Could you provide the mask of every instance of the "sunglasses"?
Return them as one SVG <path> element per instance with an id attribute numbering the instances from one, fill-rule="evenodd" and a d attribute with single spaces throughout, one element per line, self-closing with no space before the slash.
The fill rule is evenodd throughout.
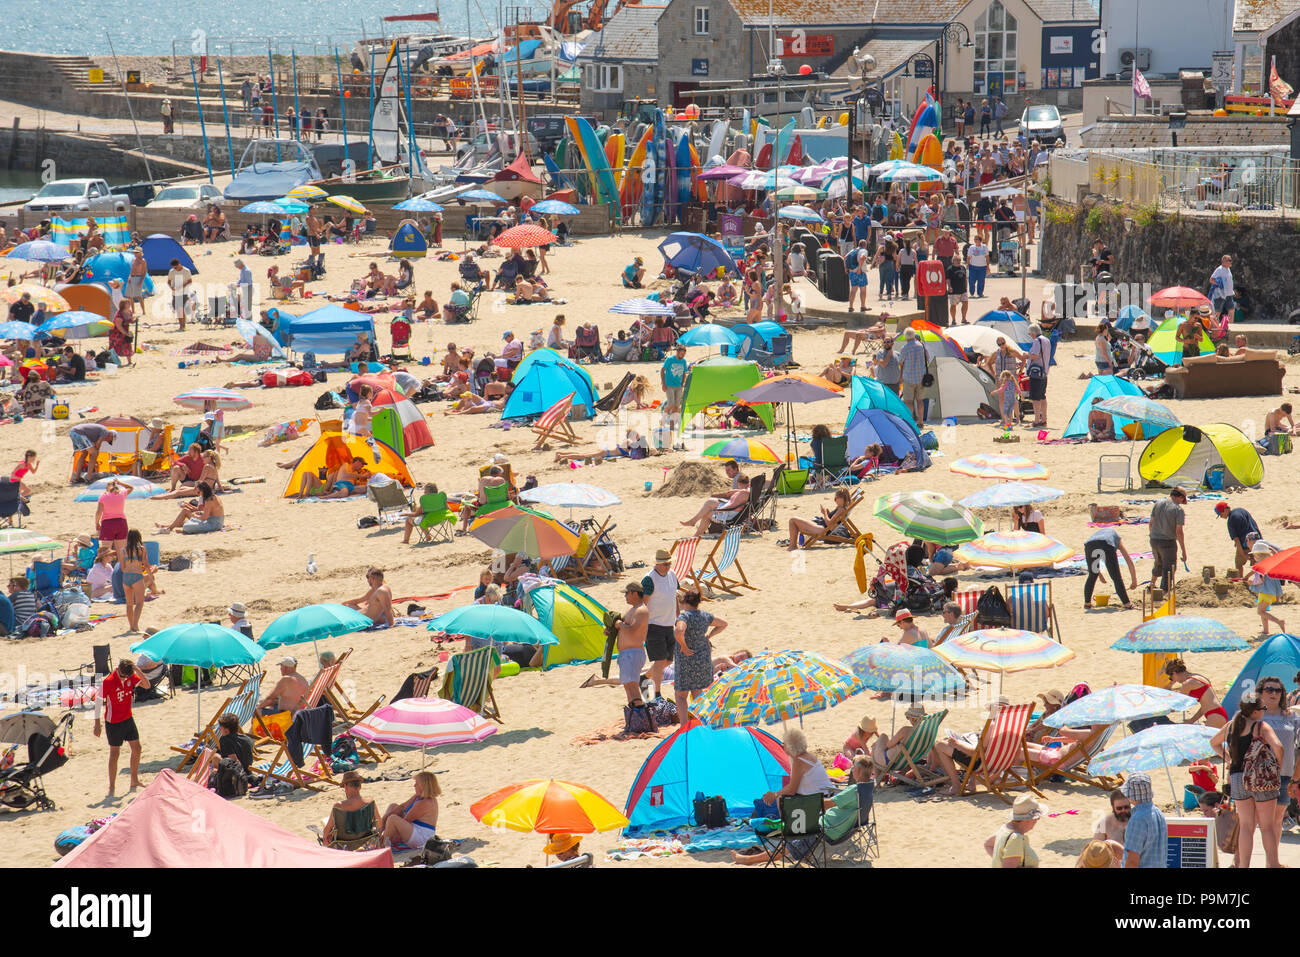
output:
<path id="1" fill-rule="evenodd" d="M 1284 693 L 1284 688 L 1276 686 L 1270 686 L 1268 687 L 1262 687 L 1259 689 L 1261 693 L 1273 693 L 1280 694 Z"/>

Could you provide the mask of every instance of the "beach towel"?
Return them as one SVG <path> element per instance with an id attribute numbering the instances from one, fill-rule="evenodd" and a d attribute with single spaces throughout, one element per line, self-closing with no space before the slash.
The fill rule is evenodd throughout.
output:
<path id="1" fill-rule="evenodd" d="M 670 729 L 663 729 L 652 732 L 633 733 L 624 731 L 624 722 L 620 720 L 609 725 L 588 733 L 581 734 L 572 739 L 573 744 L 581 746 L 591 745 L 607 741 L 622 741 L 656 739 L 663 738 Z"/>

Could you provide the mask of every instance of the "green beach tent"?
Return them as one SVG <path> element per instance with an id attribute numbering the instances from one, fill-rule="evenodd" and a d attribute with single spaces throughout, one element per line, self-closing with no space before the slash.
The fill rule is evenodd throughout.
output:
<path id="1" fill-rule="evenodd" d="M 1177 329 L 1182 320 L 1181 316 L 1173 316 L 1163 321 L 1152 334 L 1148 344 L 1154 354 L 1167 365 L 1181 365 L 1183 360 L 1182 348 L 1176 338 Z M 1201 356 L 1213 352 L 1214 348 L 1212 341 L 1206 332 L 1202 329 L 1199 347 Z"/>
<path id="2" fill-rule="evenodd" d="M 1172 487 L 1178 485 L 1195 488 L 1204 485 L 1207 471 L 1223 466 L 1223 488 L 1258 486 L 1263 478 L 1263 465 L 1258 450 L 1243 433 L 1231 425 L 1216 423 L 1201 427 L 1184 425 L 1166 430 L 1150 441 L 1139 459 L 1139 475 L 1148 482 Z"/>
<path id="3" fill-rule="evenodd" d="M 715 357 L 698 362 L 691 366 L 685 388 L 682 415 L 683 424 L 687 423 L 698 413 L 711 404 L 734 399 L 734 394 L 758 384 L 763 378 L 756 362 L 729 357 Z M 772 431 L 774 424 L 773 412 L 770 403 L 751 406 L 764 423 L 768 431 Z"/>
<path id="4" fill-rule="evenodd" d="M 545 585 L 531 590 L 528 594 L 538 620 L 557 637 L 558 643 L 543 647 L 543 671 L 564 664 L 588 663 L 602 660 L 606 641 L 603 626 L 604 606 L 582 591 L 568 584 Z"/>

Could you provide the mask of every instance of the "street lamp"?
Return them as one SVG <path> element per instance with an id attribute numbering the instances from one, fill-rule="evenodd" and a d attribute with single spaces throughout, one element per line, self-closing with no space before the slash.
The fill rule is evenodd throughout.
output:
<path id="1" fill-rule="evenodd" d="M 941 100 L 943 91 L 946 86 L 946 65 L 944 61 L 944 48 L 948 43 L 957 44 L 963 49 L 968 49 L 974 46 L 969 29 L 961 22 L 953 21 L 945 27 L 940 37 L 936 39 L 936 85 L 940 80 L 939 74 L 942 69 L 943 88 L 939 89 Z"/>

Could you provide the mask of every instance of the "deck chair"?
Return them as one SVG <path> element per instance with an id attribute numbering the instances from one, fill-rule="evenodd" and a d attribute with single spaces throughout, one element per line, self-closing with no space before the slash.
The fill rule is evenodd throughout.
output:
<path id="1" fill-rule="evenodd" d="M 260 697 L 260 686 L 265 672 L 260 672 L 243 682 L 235 691 L 217 710 L 209 721 L 188 745 L 182 747 L 172 746 L 171 750 L 183 755 L 177 765 L 178 772 L 192 761 L 198 761 L 203 748 L 216 750 L 219 736 L 218 725 L 219 718 L 226 714 L 233 714 L 239 721 L 241 729 L 252 721 Z"/>
<path id="2" fill-rule="evenodd" d="M 1028 788 L 1041 797 L 1041 792 L 1032 784 L 1032 775 L 1022 776 L 1015 767 L 1026 768 L 1029 764 L 1025 734 L 1034 707 L 1031 703 L 1000 708 L 996 717 L 987 720 L 980 736 L 976 752 L 962 779 L 962 794 L 982 783 L 988 792 L 995 795 L 1007 805 L 1013 802 L 1004 792 L 1015 786 Z"/>
<path id="3" fill-rule="evenodd" d="M 684 586 L 689 583 L 698 589 L 700 587 L 698 574 L 694 571 L 694 561 L 700 541 L 699 537 L 674 540 L 670 550 L 672 558 L 672 570 L 678 580 L 679 584 Z"/>
<path id="4" fill-rule="evenodd" d="M 332 688 L 339 672 L 347 656 L 346 654 L 316 675 L 311 684 L 301 710 L 318 707 L 327 690 Z M 254 714 L 250 733 L 255 737 L 255 747 L 280 743 L 273 738 L 265 724 Z"/>
<path id="5" fill-rule="evenodd" d="M 287 745 L 280 743 L 275 755 L 269 760 L 255 762 L 252 766 L 252 771 L 263 776 L 263 788 L 268 783 L 267 779 L 284 782 L 296 787 L 301 787 L 314 791 L 324 790 L 323 784 L 337 784 L 328 773 L 329 757 L 321 754 L 320 745 L 311 745 L 304 749 L 304 766 L 300 768 L 294 766 L 287 752 Z M 313 758 L 319 768 L 326 769 L 326 774 L 318 774 L 307 769 Z"/>
<path id="6" fill-rule="evenodd" d="M 1123 782 L 1121 777 L 1090 774 L 1087 770 L 1089 761 L 1104 749 L 1118 724 L 1112 724 L 1102 728 L 1096 728 L 1087 738 L 1075 742 L 1069 747 L 1063 747 L 1061 757 L 1050 765 L 1031 763 L 1027 765 L 1031 778 L 1032 785 L 1036 787 L 1059 775 L 1073 781 L 1093 786 L 1106 791 L 1114 790 Z"/>
<path id="7" fill-rule="evenodd" d="M 738 559 L 741 530 L 740 526 L 732 526 L 715 544 L 713 548 L 703 562 L 696 577 L 699 584 L 720 590 L 732 595 L 739 595 L 738 588 L 759 589 L 749 583 Z"/>
<path id="8" fill-rule="evenodd" d="M 594 410 L 617 415 L 622 398 L 627 388 L 635 378 L 635 373 L 627 372 L 611 391 L 597 400 L 594 404 Z"/>
<path id="9" fill-rule="evenodd" d="M 797 867 L 826 867 L 828 862 L 822 821 L 824 797 L 820 793 L 809 795 L 798 794 L 781 796 L 778 803 L 781 821 L 781 829 L 760 835 L 761 844 L 769 856 L 766 866 Z M 794 840 L 813 843 L 796 856 L 788 846 Z"/>
<path id="10" fill-rule="evenodd" d="M 189 780 L 201 787 L 207 788 L 210 776 L 219 759 L 218 752 L 211 748 L 204 746 L 187 776 Z"/>
<path id="11" fill-rule="evenodd" d="M 598 327 L 592 326 L 580 326 L 575 332 L 575 342 L 574 346 L 577 360 L 587 359 L 597 361 L 604 361 L 604 356 L 602 350 L 600 333 Z"/>
<path id="12" fill-rule="evenodd" d="M 849 502 L 845 513 L 835 528 L 827 528 L 817 534 L 809 536 L 805 534 L 802 548 L 806 548 L 813 544 L 820 542 L 851 545 L 863 534 L 852 519 L 852 514 L 865 498 L 865 492 L 859 487 L 854 487 L 849 492 Z"/>
<path id="13" fill-rule="evenodd" d="M 598 523 L 593 519 L 583 519 L 579 526 L 587 536 L 591 544 L 584 553 L 580 554 L 579 558 L 583 572 L 589 577 L 616 577 L 618 573 L 603 549 L 610 549 L 612 555 L 617 556 L 617 549 L 610 534 L 617 525 L 611 523 L 611 517 L 606 517 L 603 521 Z"/>
<path id="14" fill-rule="evenodd" d="M 577 444 L 580 440 L 567 420 L 577 392 L 568 395 L 546 410 L 533 426 L 532 430 L 538 437 L 533 448 L 538 450 L 543 448 L 549 438 L 567 445 Z"/>
<path id="15" fill-rule="evenodd" d="M 1133 486 L 1131 475 L 1131 461 L 1130 456 L 1110 454 L 1099 456 L 1098 465 L 1097 490 L 1127 491 L 1132 490 Z M 1110 490 L 1104 487 L 1108 483 L 1121 482 Z"/>
<path id="16" fill-rule="evenodd" d="M 439 697 L 452 701 L 477 713 L 501 722 L 500 711 L 495 698 L 492 686 L 492 661 L 494 652 L 490 645 L 467 652 L 459 652 L 451 656 L 443 684 L 438 693 Z"/>
<path id="17" fill-rule="evenodd" d="M 858 796 L 857 822 L 849 831 L 837 840 L 831 840 L 828 835 L 824 843 L 829 857 L 840 857 L 853 863 L 865 863 L 879 854 L 877 830 L 874 808 L 875 781 L 855 783 Z"/>
<path id="18" fill-rule="evenodd" d="M 926 758 L 933 748 L 939 728 L 949 711 L 945 709 L 929 714 L 916 725 L 907 739 L 902 744 L 898 756 L 882 771 L 886 774 L 900 777 L 909 773 L 918 784 L 927 785 L 943 780 L 946 776 L 941 769 L 922 768 L 919 763 Z"/>
<path id="19" fill-rule="evenodd" d="M 819 487 L 831 487 L 852 482 L 853 477 L 849 470 L 849 460 L 847 450 L 848 435 L 829 437 L 821 440 L 821 460 L 814 459 L 811 463 L 812 473 Z"/>
<path id="20" fill-rule="evenodd" d="M 407 676 L 399 690 L 393 697 L 393 702 L 407 698 L 416 697 L 430 697 L 431 687 L 440 670 L 435 666 L 424 671 L 413 673 Z"/>
<path id="21" fill-rule="evenodd" d="M 1057 641 L 1061 641 L 1059 622 L 1056 615 L 1050 582 L 1036 582 L 1000 587 L 1011 613 L 1011 627 L 1047 635 Z M 979 598 L 984 592 L 979 589 L 968 589 L 954 594 L 953 600 L 961 607 L 963 614 L 975 614 Z"/>
<path id="22" fill-rule="evenodd" d="M 185 455 L 189 446 L 197 441 L 200 430 L 200 426 L 195 425 L 193 426 L 184 426 L 181 430 L 179 438 L 175 447 L 176 454 Z"/>
<path id="23" fill-rule="evenodd" d="M 571 554 L 548 559 L 551 575 L 566 582 L 579 584 L 590 583 L 590 578 L 587 574 L 579 553 Z M 579 551 L 585 553 L 590 551 L 590 544 L 584 532 L 579 544 Z M 587 550 L 582 549 L 585 543 Z"/>
<path id="24" fill-rule="evenodd" d="M 375 486 L 367 485 L 366 496 L 376 503 L 379 525 L 398 522 L 397 513 L 411 510 L 411 502 L 402 485 L 395 481 L 391 483 Z"/>
<path id="25" fill-rule="evenodd" d="M 450 543 L 452 539 L 452 529 L 455 525 L 456 515 L 447 508 L 447 495 L 443 492 L 437 493 L 426 493 L 419 498 L 421 517 L 416 526 L 422 541 L 427 542 L 444 541 Z"/>

